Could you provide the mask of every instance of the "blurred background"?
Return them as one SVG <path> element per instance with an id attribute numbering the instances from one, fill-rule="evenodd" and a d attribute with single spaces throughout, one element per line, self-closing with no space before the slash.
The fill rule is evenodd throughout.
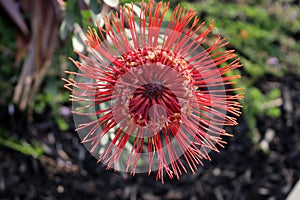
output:
<path id="1" fill-rule="evenodd" d="M 96 159 L 89 154 L 80 142 L 74 127 L 69 99 L 69 92 L 63 88 L 64 83 L 61 78 L 66 77 L 65 70 L 76 70 L 67 57 L 77 58 L 72 49 L 85 53 L 84 35 L 88 26 L 94 27 L 97 20 L 102 25 L 102 16 L 118 10 L 118 6 L 131 2 L 130 0 L 66 0 L 0 0 L 0 143 L 0 199 L 80 199 L 84 198 L 111 199 L 144 199 L 148 200 L 171 199 L 266 199 L 273 200 L 286 198 L 300 177 L 300 0 L 257 0 L 253 1 L 245 0 L 172 1 L 166 17 L 170 17 L 173 9 L 179 3 L 183 6 L 197 10 L 199 17 L 208 24 L 214 18 L 215 28 L 212 35 L 220 34 L 230 42 L 226 49 L 236 49 L 244 67 L 231 73 L 243 75 L 235 87 L 245 87 L 245 97 L 241 102 L 243 106 L 243 115 L 239 119 L 239 125 L 233 128 L 227 128 L 235 137 L 225 139 L 229 144 L 218 154 L 211 152 L 212 162 L 206 162 L 204 167 L 200 167 L 195 175 L 189 174 L 183 175 L 180 181 L 167 179 L 165 185 L 155 181 L 155 173 L 149 177 L 145 174 L 138 174 L 134 177 L 124 174 L 105 170 L 105 166 L 96 163 Z M 139 5 L 134 8 L 139 13 Z"/>

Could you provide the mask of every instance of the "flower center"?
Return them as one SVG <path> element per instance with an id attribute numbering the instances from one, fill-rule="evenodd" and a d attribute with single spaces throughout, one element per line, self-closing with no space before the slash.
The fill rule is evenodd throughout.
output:
<path id="1" fill-rule="evenodd" d="M 152 99 L 160 98 L 162 95 L 165 89 L 166 88 L 162 85 L 158 83 L 152 82 L 154 83 L 149 83 L 144 86 L 145 88 L 144 95 L 149 98 Z"/>
<path id="2" fill-rule="evenodd" d="M 112 76 L 116 81 L 114 88 L 114 95 L 119 96 L 114 101 L 113 110 L 114 120 L 118 123 L 125 127 L 129 124 L 131 129 L 142 128 L 148 130 L 148 136 L 152 134 L 156 134 L 164 128 L 177 126 L 181 123 L 182 116 L 190 112 L 190 105 L 193 89 L 189 83 L 192 79 L 192 66 L 179 56 L 172 52 L 158 48 L 145 48 L 132 51 L 120 56 L 116 61 L 112 69 L 116 73 Z"/>
<path id="3" fill-rule="evenodd" d="M 171 90 L 156 82 L 152 82 L 142 86 L 135 90 L 129 101 L 129 113 L 135 124 L 139 125 L 143 127 L 149 125 L 160 127 L 160 128 L 166 126 L 170 122 L 174 122 L 178 119 L 180 112 L 180 108 L 178 100 L 175 94 Z"/>

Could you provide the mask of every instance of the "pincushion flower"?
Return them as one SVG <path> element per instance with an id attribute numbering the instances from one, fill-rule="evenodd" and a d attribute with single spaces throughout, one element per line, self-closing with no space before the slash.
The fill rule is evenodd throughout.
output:
<path id="1" fill-rule="evenodd" d="M 90 50 L 90 54 L 86 56 L 77 52 L 82 61 L 72 60 L 79 72 L 67 72 L 76 76 L 76 79 L 69 78 L 65 86 L 72 91 L 71 99 L 74 106 L 73 111 L 79 135 L 89 151 L 109 168 L 136 173 L 157 171 L 157 178 L 164 182 L 164 173 L 171 178 L 175 177 L 179 179 L 183 172 L 190 170 L 194 173 L 205 158 L 210 160 L 208 153 L 212 150 L 216 151 L 226 143 L 222 138 L 231 135 L 224 130 L 223 126 L 232 126 L 237 124 L 236 117 L 241 114 L 238 100 L 242 98 L 239 88 L 232 87 L 233 81 L 240 76 L 229 76 L 227 73 L 241 66 L 236 55 L 233 50 L 218 50 L 228 44 L 221 36 L 217 35 L 213 43 L 205 49 L 202 46 L 213 28 L 213 21 L 205 30 L 205 24 L 201 23 L 194 10 L 187 10 L 178 6 L 174 10 L 170 19 L 166 24 L 165 17 L 169 4 L 161 2 L 157 4 L 150 0 L 146 3 L 143 1 L 139 15 L 135 16 L 133 5 L 120 8 L 119 13 L 110 17 L 105 17 L 105 29 L 98 25 L 98 30 L 89 28 L 86 34 L 87 38 L 86 43 Z"/>

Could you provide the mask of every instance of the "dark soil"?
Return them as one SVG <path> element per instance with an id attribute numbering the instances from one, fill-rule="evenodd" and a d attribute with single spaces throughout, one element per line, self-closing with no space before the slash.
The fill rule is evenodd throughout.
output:
<path id="1" fill-rule="evenodd" d="M 59 132 L 49 111 L 42 115 L 34 115 L 32 124 L 28 121 L 24 114 L 16 111 L 12 116 L 8 113 L 7 105 L 1 105 L 0 119 L 2 128 L 14 137 L 23 138 L 28 141 L 37 140 L 44 146 L 45 154 L 38 159 L 20 153 L 0 145 L 0 199 L 112 199 L 144 199 L 148 200 L 171 199 L 253 199 L 285 199 L 299 178 L 300 166 L 300 79 L 293 76 L 287 76 L 281 79 L 269 78 L 264 78 L 260 88 L 270 87 L 274 84 L 282 90 L 282 104 L 281 108 L 282 114 L 280 118 L 269 118 L 264 116 L 258 117 L 258 126 L 261 137 L 260 141 L 271 136 L 275 132 L 269 143 L 269 152 L 260 151 L 259 145 L 254 145 L 247 135 L 248 130 L 244 121 L 247 116 L 241 117 L 239 125 L 228 130 L 234 134 L 234 138 L 227 138 L 228 144 L 220 154 L 211 153 L 212 161 L 206 162 L 204 167 L 199 166 L 199 171 L 194 175 L 190 173 L 183 175 L 180 181 L 166 179 L 164 184 L 155 181 L 155 175 L 138 174 L 133 177 L 127 174 L 121 174 L 117 172 L 107 171 L 104 166 L 96 163 L 96 159 L 88 154 L 88 153 L 80 142 L 76 132 Z M 72 125 L 72 119 L 70 115 L 70 123 Z"/>

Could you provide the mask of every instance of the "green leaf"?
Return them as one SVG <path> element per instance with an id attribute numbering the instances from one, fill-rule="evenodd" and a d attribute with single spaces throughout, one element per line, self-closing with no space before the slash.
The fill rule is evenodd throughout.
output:
<path id="1" fill-rule="evenodd" d="M 81 13 L 80 4 L 78 0 L 68 0 L 66 3 L 66 14 L 65 16 L 66 24 L 69 30 L 72 31 L 74 23 L 77 23 L 81 25 L 82 27 L 82 20 Z"/>
<path id="2" fill-rule="evenodd" d="M 66 20 L 63 20 L 60 26 L 59 32 L 60 38 L 61 39 L 63 40 L 66 39 L 68 32 L 68 30 Z"/>
<path id="3" fill-rule="evenodd" d="M 271 90 L 268 94 L 269 95 L 267 95 L 269 100 L 273 100 L 279 98 L 281 96 L 281 92 L 280 89 L 275 89 Z"/>
<path id="4" fill-rule="evenodd" d="M 118 6 L 119 4 L 119 0 L 103 0 L 103 2 L 109 6 L 114 8 Z"/>
<path id="5" fill-rule="evenodd" d="M 55 119 L 58 126 L 59 130 L 64 131 L 68 130 L 69 126 L 65 121 L 64 119 L 59 116 L 55 116 Z"/>
<path id="6" fill-rule="evenodd" d="M 93 13 L 96 14 L 100 13 L 102 5 L 101 7 L 101 5 L 98 0 L 84 0 L 85 2 Z"/>
<path id="7" fill-rule="evenodd" d="M 128 3 L 132 3 L 130 2 L 135 3 L 141 2 L 144 0 L 120 0 L 120 4 L 123 4 L 121 5 Z"/>
<path id="8" fill-rule="evenodd" d="M 26 155 L 29 155 L 33 157 L 37 158 L 43 154 L 43 150 L 41 146 L 35 141 L 31 142 L 33 143 L 28 143 L 27 141 L 23 140 L 19 140 L 12 137 L 8 137 L 8 133 L 5 133 L 4 130 L 0 129 L 0 145 L 2 145 L 6 147 L 14 150 Z"/>
<path id="9" fill-rule="evenodd" d="M 278 107 L 274 107 L 269 109 L 268 109 L 266 113 L 268 116 L 275 118 L 280 117 L 281 113 L 281 111 Z"/>
<path id="10" fill-rule="evenodd" d="M 84 52 L 85 48 L 85 44 L 84 39 L 85 41 L 85 35 L 83 31 L 79 25 L 80 24 L 74 24 L 74 33 L 72 38 L 72 42 L 74 49 L 75 49 L 80 52 Z"/>

